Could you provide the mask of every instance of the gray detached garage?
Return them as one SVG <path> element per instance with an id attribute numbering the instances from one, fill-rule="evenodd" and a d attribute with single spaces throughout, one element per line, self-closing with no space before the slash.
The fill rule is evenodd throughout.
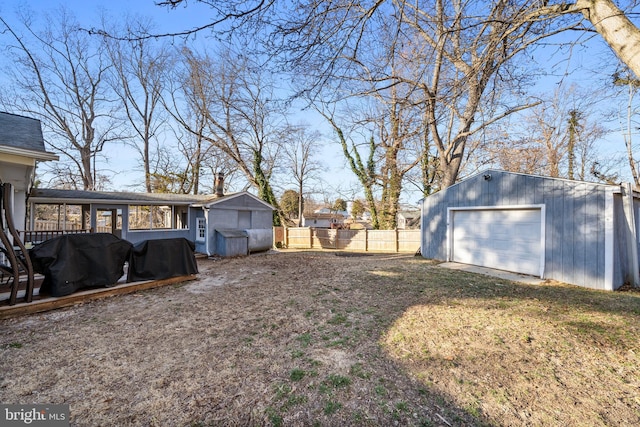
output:
<path id="1" fill-rule="evenodd" d="M 627 186 L 608 185 L 537 176 L 494 170 L 487 170 L 428 197 L 423 202 L 421 251 L 424 257 L 487 267 L 542 277 L 591 288 L 613 290 L 627 282 L 638 283 L 638 264 L 637 211 L 639 206 L 638 195 Z"/>

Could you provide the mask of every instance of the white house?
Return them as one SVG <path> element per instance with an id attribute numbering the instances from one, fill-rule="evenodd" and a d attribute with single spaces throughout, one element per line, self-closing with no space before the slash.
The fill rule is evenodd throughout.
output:
<path id="1" fill-rule="evenodd" d="M 10 183 L 14 189 L 12 208 L 16 228 L 24 230 L 25 226 L 26 201 L 35 176 L 36 163 L 40 161 L 47 161 L 58 160 L 58 156 L 46 151 L 40 121 L 35 119 L 8 113 L 0 112 L 0 183 Z"/>

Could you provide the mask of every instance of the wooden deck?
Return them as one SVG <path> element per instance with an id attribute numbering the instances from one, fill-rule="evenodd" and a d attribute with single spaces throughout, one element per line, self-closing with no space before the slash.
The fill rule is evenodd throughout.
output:
<path id="1" fill-rule="evenodd" d="M 33 302 L 29 303 L 23 302 L 19 302 L 12 306 L 8 304 L 8 300 L 0 301 L 0 319 L 4 319 L 24 315 L 48 311 L 60 308 L 71 306 L 89 301 L 118 295 L 122 295 L 173 284 L 197 279 L 197 275 L 186 275 L 160 280 L 126 283 L 119 283 L 112 287 L 93 288 L 76 292 L 70 295 L 59 297 L 53 297 L 42 295 L 34 296 Z"/>

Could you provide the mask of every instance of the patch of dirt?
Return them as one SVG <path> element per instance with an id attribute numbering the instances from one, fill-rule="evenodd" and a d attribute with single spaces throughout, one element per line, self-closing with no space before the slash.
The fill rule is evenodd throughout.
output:
<path id="1" fill-rule="evenodd" d="M 336 256 L 331 252 L 282 251 L 230 259 L 200 259 L 197 281 L 96 301 L 57 311 L 0 321 L 0 402 L 20 404 L 70 404 L 72 425 L 165 426 L 272 425 L 299 426 L 390 425 L 473 426 L 480 425 L 633 425 L 640 422 L 640 376 L 638 372 L 640 301 L 637 294 L 608 294 L 560 285 L 532 287 L 466 273 L 435 268 L 433 262 L 409 255 Z"/>

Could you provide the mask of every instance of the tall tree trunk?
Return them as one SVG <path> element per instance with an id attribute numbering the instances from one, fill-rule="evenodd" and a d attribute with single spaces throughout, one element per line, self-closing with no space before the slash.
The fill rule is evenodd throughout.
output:
<path id="1" fill-rule="evenodd" d="M 621 60 L 640 78 L 640 30 L 629 19 L 624 12 L 617 7 L 612 0 L 578 0 L 573 9 L 579 10 L 587 20 L 589 20 L 596 30 Z"/>
<path id="2" fill-rule="evenodd" d="M 303 202 L 303 181 L 301 180 L 299 181 L 298 196 L 298 227 L 302 227 Z"/>
<path id="3" fill-rule="evenodd" d="M 95 190 L 95 183 L 93 177 L 93 172 L 92 161 L 93 157 L 91 151 L 84 147 L 80 150 L 81 158 L 81 165 L 82 172 L 83 190 L 87 190 L 91 191 Z"/>
<path id="4" fill-rule="evenodd" d="M 254 162 L 253 164 L 255 181 L 257 185 L 260 199 L 270 204 L 276 209 L 273 215 L 273 225 L 278 226 L 282 225 L 281 211 L 272 188 L 267 177 L 262 169 L 262 165 L 263 159 L 262 154 L 258 151 L 254 151 Z"/>
<path id="5" fill-rule="evenodd" d="M 575 110 L 570 110 L 569 114 L 568 145 L 567 149 L 568 157 L 568 179 L 574 179 L 575 155 L 576 139 L 578 134 L 578 130 L 580 115 L 579 111 Z"/>

